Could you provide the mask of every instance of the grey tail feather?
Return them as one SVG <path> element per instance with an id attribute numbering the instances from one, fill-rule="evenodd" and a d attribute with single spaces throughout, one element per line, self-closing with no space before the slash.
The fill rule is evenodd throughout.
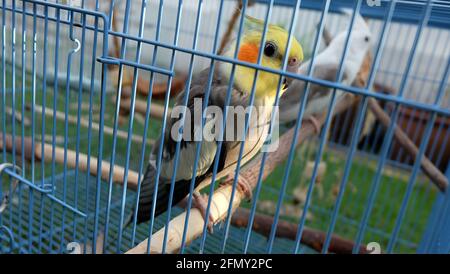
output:
<path id="1" fill-rule="evenodd" d="M 153 166 L 149 164 L 146 171 L 141 185 L 141 189 L 139 199 L 139 207 L 137 213 L 137 224 L 150 220 L 155 186 L 156 171 Z M 167 211 L 170 195 L 170 180 L 165 179 L 160 177 L 158 185 L 155 213 L 155 218 L 163 213 Z M 176 205 L 178 203 L 189 194 L 190 180 L 181 180 L 176 182 L 173 194 L 172 205 Z M 125 223 L 124 228 L 127 226 L 133 221 L 135 209 L 132 212 Z"/>
<path id="2" fill-rule="evenodd" d="M 125 221 L 123 227 L 123 229 L 127 228 L 132 222 L 134 217 L 134 209 L 128 216 Z"/>

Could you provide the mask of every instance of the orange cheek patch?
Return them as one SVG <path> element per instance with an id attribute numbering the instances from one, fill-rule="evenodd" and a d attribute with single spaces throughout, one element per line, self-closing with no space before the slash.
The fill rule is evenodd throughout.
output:
<path id="1" fill-rule="evenodd" d="M 242 44 L 239 50 L 238 57 L 239 60 L 252 63 L 256 63 L 257 62 L 258 54 L 258 48 L 256 45 L 245 43 L 247 44 Z"/>

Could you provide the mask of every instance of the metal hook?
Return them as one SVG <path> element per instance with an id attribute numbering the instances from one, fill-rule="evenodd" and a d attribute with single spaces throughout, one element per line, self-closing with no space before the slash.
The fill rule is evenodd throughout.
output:
<path id="1" fill-rule="evenodd" d="M 79 40 L 75 38 L 73 41 L 76 43 L 76 47 L 73 51 L 73 53 L 77 53 L 80 49 L 81 48 L 81 44 Z"/>
<path id="2" fill-rule="evenodd" d="M 78 39 L 74 37 L 73 24 L 74 11 L 70 11 L 69 16 L 69 20 L 71 24 L 69 35 L 70 40 L 71 40 L 76 43 L 76 48 L 72 50 L 71 54 L 77 53 L 80 49 L 81 48 L 81 44 L 79 40 Z"/>
<path id="3" fill-rule="evenodd" d="M 9 200 L 10 198 L 8 194 L 5 194 L 1 202 L 0 207 L 0 215 L 5 210 L 9 203 Z M 2 163 L 4 164 L 0 164 L 0 174 L 7 168 L 12 168 L 19 171 L 20 173 L 21 169 L 21 168 L 12 164 L 8 163 Z M 20 181 L 15 178 L 13 178 L 12 181 L 12 189 L 13 187 L 11 194 L 13 195 L 15 192 L 19 182 Z"/>

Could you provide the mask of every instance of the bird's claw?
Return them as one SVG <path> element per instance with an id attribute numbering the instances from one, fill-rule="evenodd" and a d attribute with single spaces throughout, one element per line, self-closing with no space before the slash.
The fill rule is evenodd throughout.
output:
<path id="1" fill-rule="evenodd" d="M 194 191 L 192 203 L 193 203 L 192 207 L 195 208 L 199 209 L 207 225 L 208 232 L 212 234 L 213 233 L 214 219 L 211 214 L 211 212 L 210 211 L 208 215 L 208 219 L 206 218 L 208 199 L 206 195 L 203 195 L 198 192 Z"/>
<path id="2" fill-rule="evenodd" d="M 253 197 L 252 189 L 253 191 L 253 189 L 248 181 L 243 177 L 239 175 L 237 179 L 237 188 L 240 192 L 244 193 L 245 197 L 248 201 L 251 201 Z M 231 173 L 225 181 L 225 184 L 230 183 L 232 184 L 234 180 L 234 177 Z"/>

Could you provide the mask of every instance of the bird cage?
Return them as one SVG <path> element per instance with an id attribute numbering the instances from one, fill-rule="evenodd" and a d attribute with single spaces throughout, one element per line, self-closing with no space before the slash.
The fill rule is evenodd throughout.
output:
<path id="1" fill-rule="evenodd" d="M 448 253 L 450 249 L 450 197 L 447 190 L 450 173 L 450 92 L 449 75 L 450 5 L 447 1 L 429 0 L 404 1 L 334 0 L 258 0 L 238 1 L 230 0 L 194 1 L 172 0 L 147 1 L 115 0 L 105 1 L 1 0 L 0 5 L 1 38 L 0 179 L 0 253 L 340 253 Z M 147 221 L 141 223 L 136 219 L 148 163 L 155 161 L 158 172 L 151 180 L 160 180 L 163 152 L 152 154 L 163 139 L 158 139 L 170 125 L 172 111 L 198 80 L 202 71 L 212 70 L 202 81 L 206 93 L 214 94 L 212 76 L 218 64 L 227 64 L 233 71 L 240 67 L 254 73 L 253 80 L 269 74 L 278 80 L 263 146 L 246 155 L 245 137 L 236 147 L 236 159 L 226 175 L 219 178 L 219 157 L 214 157 L 208 172 L 209 184 L 200 191 L 206 195 L 206 215 L 192 205 L 195 177 L 190 182 L 189 195 L 179 203 L 174 202 L 178 190 L 174 173 L 186 167 L 196 169 L 202 152 L 199 143 L 188 158 L 183 156 L 181 141 L 175 142 L 173 172 L 168 177 L 166 209 L 161 215 L 155 213 L 156 201 L 151 205 Z M 245 42 L 246 17 L 260 20 L 260 43 L 253 61 L 240 57 L 238 47 Z M 288 35 L 277 67 L 268 67 L 264 49 L 272 27 Z M 294 47 L 294 40 L 301 45 L 303 62 L 298 72 L 289 70 L 288 54 Z M 327 97 L 325 104 L 311 117 L 306 117 L 315 93 Z M 363 28 L 366 48 L 358 47 L 354 41 Z M 228 92 L 240 85 L 238 76 L 230 76 Z M 258 88 L 256 79 L 248 92 L 250 106 Z M 253 193 L 248 201 L 240 185 L 242 179 Z M 249 114 L 244 116 L 244 138 L 252 119 Z M 288 108 L 289 104 L 291 119 L 281 119 Z M 317 72 L 319 67 L 334 73 L 323 75 Z M 320 55 L 329 53 L 336 65 Z M 217 154 L 225 142 L 216 141 Z M 234 46 L 236 54 L 226 55 Z M 350 61 L 360 56 L 359 62 Z"/>

